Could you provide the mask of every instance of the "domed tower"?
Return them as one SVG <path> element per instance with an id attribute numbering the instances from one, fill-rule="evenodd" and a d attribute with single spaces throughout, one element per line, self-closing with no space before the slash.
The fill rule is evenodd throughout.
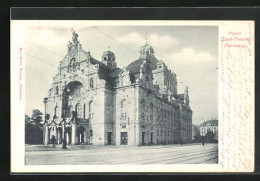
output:
<path id="1" fill-rule="evenodd" d="M 117 65 L 115 61 L 116 58 L 114 53 L 113 52 L 108 50 L 109 51 L 104 52 L 102 58 L 102 63 L 106 65 L 108 67 L 112 69 L 114 69 L 118 66 Z"/>
<path id="2" fill-rule="evenodd" d="M 140 54 L 140 58 L 146 59 L 152 56 L 153 58 L 154 56 L 154 52 L 155 54 L 153 47 L 150 45 L 146 43 L 144 46 L 140 47 L 140 52 L 139 50 Z"/>

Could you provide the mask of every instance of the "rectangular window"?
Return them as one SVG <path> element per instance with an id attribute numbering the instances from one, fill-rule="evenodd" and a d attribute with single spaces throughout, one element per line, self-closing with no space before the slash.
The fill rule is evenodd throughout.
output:
<path id="1" fill-rule="evenodd" d="M 125 129 L 126 127 L 126 125 L 122 125 L 122 129 Z"/>

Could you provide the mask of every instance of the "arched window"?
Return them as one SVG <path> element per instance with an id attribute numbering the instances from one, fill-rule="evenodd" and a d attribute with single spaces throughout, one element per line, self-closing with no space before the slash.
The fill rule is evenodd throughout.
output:
<path id="1" fill-rule="evenodd" d="M 86 104 L 84 104 L 83 111 L 83 117 L 85 120 L 86 116 Z"/>
<path id="2" fill-rule="evenodd" d="M 89 104 L 89 112 L 92 112 L 93 102 L 94 101 L 90 101 Z"/>
<path id="3" fill-rule="evenodd" d="M 82 118 L 82 109 L 80 104 L 79 102 L 76 106 L 76 110 L 78 118 Z"/>
<path id="4" fill-rule="evenodd" d="M 126 104 L 126 100 L 124 99 L 121 103 L 121 119 L 126 119 L 127 117 Z"/>
<path id="5" fill-rule="evenodd" d="M 54 110 L 54 117 L 57 118 L 59 117 L 57 116 L 59 113 L 59 107 L 57 105 Z"/>
<path id="6" fill-rule="evenodd" d="M 93 88 L 94 84 L 94 81 L 92 77 L 90 79 L 90 88 Z"/>
<path id="7" fill-rule="evenodd" d="M 60 87 L 56 86 L 56 95 L 60 94 L 59 93 L 59 88 Z"/>
<path id="8" fill-rule="evenodd" d="M 71 105 L 70 104 L 68 111 L 68 116 L 69 118 L 72 117 L 73 106 Z"/>
<path id="9" fill-rule="evenodd" d="M 93 110 L 93 101 L 90 101 L 89 104 L 89 118 L 92 119 L 93 119 L 93 113 L 94 115 Z"/>
<path id="10" fill-rule="evenodd" d="M 126 104 L 126 100 L 123 100 L 121 103 L 121 108 L 125 108 Z"/>

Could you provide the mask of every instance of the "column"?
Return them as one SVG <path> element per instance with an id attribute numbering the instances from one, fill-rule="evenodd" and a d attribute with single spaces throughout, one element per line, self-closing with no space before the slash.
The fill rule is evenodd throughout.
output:
<path id="1" fill-rule="evenodd" d="M 55 142 L 57 139 L 57 130 L 55 125 L 54 127 L 54 131 L 55 137 Z"/>
<path id="2" fill-rule="evenodd" d="M 71 129 L 72 133 L 71 132 L 72 136 L 71 139 L 72 137 L 72 143 L 71 141 L 72 145 L 75 145 L 77 143 L 76 138 L 77 132 L 77 128 L 76 124 L 72 124 L 72 131 Z"/>
<path id="3" fill-rule="evenodd" d="M 47 145 L 48 145 L 49 141 L 48 130 L 48 126 L 46 126 L 45 129 L 45 135 L 44 144 Z"/>

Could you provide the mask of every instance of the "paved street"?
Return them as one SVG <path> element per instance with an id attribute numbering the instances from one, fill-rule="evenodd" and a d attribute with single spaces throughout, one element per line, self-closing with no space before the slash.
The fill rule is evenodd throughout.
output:
<path id="1" fill-rule="evenodd" d="M 26 145 L 26 164 L 29 165 L 101 165 L 106 164 L 110 165 L 123 164 L 188 164 L 213 164 L 218 162 L 218 144 L 205 144 L 204 148 L 201 144 L 190 144 L 188 145 L 167 145 L 131 147 L 129 146 L 94 146 L 84 145 L 72 146 L 68 146 L 68 150 L 61 150 L 60 145 L 55 148 L 51 148 L 48 146 L 38 145 Z"/>

